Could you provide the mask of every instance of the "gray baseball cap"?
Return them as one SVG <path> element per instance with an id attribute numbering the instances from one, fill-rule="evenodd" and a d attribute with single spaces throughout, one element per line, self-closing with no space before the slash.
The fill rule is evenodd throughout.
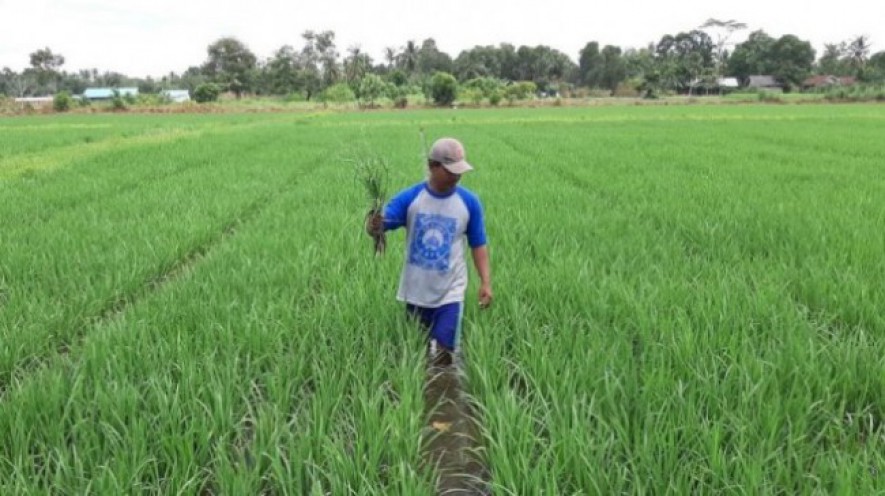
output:
<path id="1" fill-rule="evenodd" d="M 474 169 L 466 160 L 466 155 L 463 145 L 457 140 L 453 138 L 441 138 L 434 143 L 427 159 L 440 163 L 445 169 L 454 174 L 460 175 Z"/>

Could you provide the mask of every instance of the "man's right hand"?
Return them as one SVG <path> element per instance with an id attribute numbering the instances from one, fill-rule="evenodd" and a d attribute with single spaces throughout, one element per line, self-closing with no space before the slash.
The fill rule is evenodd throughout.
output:
<path id="1" fill-rule="evenodd" d="M 383 217 L 379 211 L 375 213 L 370 213 L 367 215 L 365 225 L 366 233 L 374 238 L 381 236 L 384 232 L 384 226 Z"/>

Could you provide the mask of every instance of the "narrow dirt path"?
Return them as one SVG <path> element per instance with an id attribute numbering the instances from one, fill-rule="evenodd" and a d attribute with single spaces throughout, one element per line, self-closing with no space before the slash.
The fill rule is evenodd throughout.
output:
<path id="1" fill-rule="evenodd" d="M 454 364 L 446 366 L 434 364 L 432 359 L 428 357 L 424 392 L 425 408 L 427 423 L 423 438 L 423 459 L 434 471 L 437 479 L 436 492 L 441 495 L 480 495 L 491 494 L 489 487 L 489 472 L 483 460 L 478 418 L 466 395 L 464 369 L 460 359 L 456 359 Z"/>

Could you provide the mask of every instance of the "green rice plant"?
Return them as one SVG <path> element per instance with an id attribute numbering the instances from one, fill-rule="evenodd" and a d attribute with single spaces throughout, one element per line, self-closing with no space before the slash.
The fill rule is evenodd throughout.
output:
<path id="1" fill-rule="evenodd" d="M 356 175 L 358 180 L 364 188 L 369 205 L 366 217 L 367 227 L 372 235 L 376 255 L 382 255 L 386 248 L 386 239 L 383 229 L 378 228 L 383 219 L 383 209 L 388 197 L 388 187 L 389 165 L 387 160 L 378 156 L 367 155 L 358 157 L 353 160 Z"/>
<path id="2" fill-rule="evenodd" d="M 362 136 L 362 145 L 350 149 L 349 154 L 344 160 L 353 166 L 357 180 L 363 187 L 369 203 L 368 211 L 366 215 L 366 229 L 372 235 L 376 255 L 383 254 L 386 248 L 386 236 L 380 227 L 383 220 L 383 209 L 389 197 L 390 174 L 391 170 L 390 160 L 372 151 L 372 147 L 366 142 L 366 137 Z M 428 150 L 423 127 L 419 130 L 422 146 L 421 164 L 423 168 Z"/>
<path id="3" fill-rule="evenodd" d="M 416 179 L 414 129 L 467 137 L 476 171 L 462 180 L 482 196 L 497 288 L 494 307 L 481 313 L 474 302 L 477 280 L 471 277 L 463 329 L 465 395 L 479 413 L 481 469 L 468 472 L 496 494 L 876 494 L 883 493 L 885 360 L 883 198 L 881 124 L 885 111 L 880 105 L 665 106 L 303 114 L 175 116 L 94 115 L 0 120 L 0 172 L 31 163 L 30 173 L 0 174 L 0 346 L 5 382 L 0 398 L 0 494 L 62 493 L 433 494 L 444 467 L 426 463 L 421 440 L 428 426 L 422 336 L 393 300 L 402 252 L 371 260 L 361 256 L 365 235 L 353 213 L 366 207 L 363 194 L 353 194 L 354 171 L 335 156 L 342 143 L 368 142 L 385 154 L 390 185 Z M 404 239 L 402 231 L 388 234 L 392 244 Z"/>

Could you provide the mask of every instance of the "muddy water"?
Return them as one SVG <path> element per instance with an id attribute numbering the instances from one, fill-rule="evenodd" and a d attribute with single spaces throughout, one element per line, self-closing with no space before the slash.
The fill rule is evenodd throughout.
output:
<path id="1" fill-rule="evenodd" d="M 488 471 L 482 460 L 480 432 L 476 414 L 465 396 L 463 365 L 457 358 L 453 365 L 438 365 L 429 356 L 424 391 L 426 425 L 423 438 L 423 461 L 431 466 L 437 479 L 436 492 L 440 495 L 490 495 Z"/>

